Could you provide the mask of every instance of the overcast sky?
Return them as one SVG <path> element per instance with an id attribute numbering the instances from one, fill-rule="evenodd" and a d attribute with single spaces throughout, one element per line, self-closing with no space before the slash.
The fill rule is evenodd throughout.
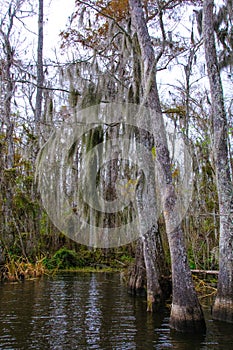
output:
<path id="1" fill-rule="evenodd" d="M 59 49 L 60 44 L 59 39 L 59 33 L 66 28 L 68 18 L 74 10 L 75 6 L 75 0 L 44 0 L 44 5 L 44 57 L 49 58 L 53 60 L 55 59 L 54 52 L 55 49 Z M 169 81 L 171 78 L 171 71 L 166 70 L 158 74 L 158 83 L 163 91 L 163 85 L 165 81 Z M 185 14 L 183 20 L 190 24 L 190 18 L 188 14 Z M 32 29 L 37 33 L 37 20 L 34 19 L 33 24 L 34 28 Z M 223 3 L 223 0 L 216 0 L 215 4 L 219 6 Z M 34 52 L 36 52 L 37 42 L 37 38 L 35 38 L 34 47 Z M 178 72 L 177 76 L 181 79 L 182 72 Z M 183 27 L 180 32 L 187 31 Z M 229 80 L 228 83 L 223 85 L 229 85 Z M 186 27 L 189 27 L 188 23 Z M 176 77 L 173 78 L 176 80 Z M 62 58 L 65 59 L 65 57 Z"/>
<path id="2" fill-rule="evenodd" d="M 51 54 L 51 50 L 58 47 L 59 43 L 59 34 L 61 30 L 65 29 L 68 18 L 72 13 L 74 9 L 75 0 L 45 0 L 44 7 L 45 5 L 44 12 L 44 19 L 45 23 L 44 32 L 45 37 L 44 40 L 44 53 L 46 57 Z"/>

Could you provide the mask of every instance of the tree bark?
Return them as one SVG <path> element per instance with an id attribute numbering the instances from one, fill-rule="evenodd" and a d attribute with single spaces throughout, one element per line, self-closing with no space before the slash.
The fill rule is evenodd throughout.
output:
<path id="1" fill-rule="evenodd" d="M 37 86 L 36 103 L 35 116 L 36 132 L 39 133 L 39 127 L 41 119 L 42 111 L 42 103 L 43 85 L 44 81 L 43 64 L 43 0 L 39 0 L 39 4 L 38 25 L 38 37 L 37 58 Z"/>
<path id="2" fill-rule="evenodd" d="M 16 16 L 15 8 L 12 13 L 9 6 L 8 17 L 6 20 L 7 25 L 5 29 L 3 23 L 1 23 L 0 30 L 0 35 L 2 39 L 2 43 L 3 51 L 4 55 L 2 61 L 3 66 L 2 69 L 3 75 L 2 73 L 3 97 L 3 111 L 2 115 L 3 125 L 5 125 L 5 130 L 6 154 L 4 162 L 4 171 L 13 169 L 14 165 L 14 123 L 12 117 L 12 110 L 11 106 L 14 93 L 14 88 L 12 68 L 13 62 L 14 62 L 15 54 L 13 47 L 11 44 L 11 36 L 13 28 L 15 16 Z M 9 234 L 11 229 L 12 221 L 12 209 L 13 191 L 13 187 L 11 177 L 13 176 L 12 174 L 7 182 L 6 177 L 4 173 L 4 181 L 0 181 L 4 184 L 5 190 L 5 199 L 3 202 L 4 224 L 4 228 L 6 239 Z"/>
<path id="3" fill-rule="evenodd" d="M 153 158 L 151 150 L 153 147 L 153 139 L 150 134 L 144 130 L 137 130 L 136 136 L 138 145 L 143 144 L 148 151 L 143 157 L 143 163 L 148 165 L 146 169 L 142 166 L 139 168 L 144 170 L 138 173 L 138 183 L 136 189 L 136 201 L 140 227 L 141 237 L 139 241 L 142 246 L 141 252 L 143 256 L 136 255 L 135 267 L 132 271 L 133 276 L 130 280 L 131 285 L 140 275 L 140 280 L 144 282 L 145 276 L 141 277 L 142 272 L 144 272 L 141 268 L 141 259 L 145 267 L 146 279 L 147 311 L 152 311 L 157 309 L 164 302 L 170 291 L 168 280 L 169 271 L 166 262 L 165 255 L 157 221 L 159 214 L 159 209 L 156 200 L 155 171 L 153 164 Z M 136 34 L 132 39 L 133 61 L 133 81 L 131 101 L 128 102 L 140 103 L 140 91 L 142 86 L 141 65 L 141 61 L 139 45 Z M 149 230 L 146 229 L 149 220 L 152 224 Z M 151 212 L 153 216 L 153 221 L 149 217 Z M 148 214 L 146 218 L 144 214 L 146 210 Z M 137 153 L 140 154 L 140 145 Z M 143 116 L 138 116 L 138 118 L 143 118 Z M 145 175 L 146 182 L 143 180 Z M 137 286 L 136 282 L 135 287 Z"/>
<path id="4" fill-rule="evenodd" d="M 142 56 L 143 85 L 144 91 L 144 99 L 146 106 L 152 110 L 151 116 L 152 118 L 151 125 L 154 137 L 160 190 L 162 195 L 162 204 L 171 255 L 173 292 L 172 297 L 172 304 L 170 320 L 170 326 L 176 330 L 193 332 L 205 330 L 205 323 L 203 313 L 195 291 L 188 262 L 183 233 L 180 221 L 179 214 L 176 209 L 177 199 L 171 173 L 171 163 L 169 155 L 165 130 L 156 81 L 156 63 L 155 56 L 143 12 L 142 4 L 140 0 L 129 0 L 131 14 L 132 24 L 137 34 Z"/>
<path id="5" fill-rule="evenodd" d="M 213 308 L 213 318 L 222 321 L 233 322 L 233 232 L 233 187 L 230 174 L 230 168 L 228 156 L 227 141 L 227 120 L 224 105 L 223 93 L 220 73 L 216 50 L 214 32 L 214 16 L 213 14 L 214 0 L 205 0 L 203 8 L 203 35 L 207 68 L 212 102 L 213 136 L 214 158 L 215 164 L 220 217 L 220 230 L 219 253 L 219 273 L 217 294 Z"/>
<path id="6" fill-rule="evenodd" d="M 146 272 L 143 253 L 143 247 L 142 240 L 140 237 L 137 242 L 136 250 L 135 255 L 135 262 L 129 272 L 128 285 L 128 290 L 131 294 L 135 295 L 144 296 L 146 295 Z"/>
<path id="7" fill-rule="evenodd" d="M 155 182 L 153 177 L 154 173 L 153 169 L 149 169 L 149 172 L 146 174 L 147 182 L 146 188 L 144 188 L 144 180 L 139 176 L 139 180 L 136 191 L 136 196 L 137 208 L 139 219 L 141 235 L 143 254 L 145 264 L 146 272 L 147 307 L 147 311 L 152 311 L 158 308 L 167 296 L 165 290 L 163 290 L 161 283 L 164 276 L 168 274 L 165 262 L 165 257 L 157 222 L 158 214 L 158 210 L 156 200 Z M 155 222 L 149 230 L 146 230 L 147 225 L 146 221 L 151 219 L 143 216 L 143 210 L 145 213 L 145 207 L 149 217 L 151 212 L 155 217 Z M 148 159 L 147 164 L 151 164 L 152 163 L 150 159 Z"/>

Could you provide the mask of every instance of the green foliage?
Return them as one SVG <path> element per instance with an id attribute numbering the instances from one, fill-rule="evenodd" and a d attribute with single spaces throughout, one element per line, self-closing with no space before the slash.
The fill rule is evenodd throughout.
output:
<path id="1" fill-rule="evenodd" d="M 129 255 L 124 254 L 120 257 L 120 261 L 123 262 L 123 263 L 128 265 L 132 263 L 133 261 L 134 263 L 134 259 L 133 257 Z"/>
<path id="2" fill-rule="evenodd" d="M 118 250 L 112 249 L 106 250 L 99 248 L 97 249 L 89 248 L 83 245 L 76 245 L 75 249 L 70 249 L 65 246 L 61 248 L 57 251 L 50 257 L 45 258 L 43 262 L 46 268 L 50 270 L 70 270 L 83 268 L 88 269 L 88 268 L 95 269 L 117 269 L 129 266 L 134 260 L 133 255 L 126 251 L 128 247 L 118 248 Z"/>
<path id="3" fill-rule="evenodd" d="M 195 257 L 192 249 L 190 248 L 189 247 L 187 254 L 188 254 L 188 258 L 190 269 L 195 269 L 197 268 L 195 260 Z"/>
<path id="4" fill-rule="evenodd" d="M 47 268 L 50 269 L 67 269 L 75 267 L 84 267 L 85 265 L 85 260 L 77 254 L 74 250 L 70 250 L 65 247 L 60 249 L 55 253 L 51 259 L 46 259 L 44 263 Z"/>

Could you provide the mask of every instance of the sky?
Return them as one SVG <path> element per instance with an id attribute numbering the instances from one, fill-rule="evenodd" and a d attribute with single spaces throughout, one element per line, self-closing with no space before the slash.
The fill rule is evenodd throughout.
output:
<path id="1" fill-rule="evenodd" d="M 45 21 L 44 32 L 45 35 L 44 40 L 44 51 L 45 55 L 52 51 L 59 46 L 59 34 L 61 30 L 65 29 L 66 24 L 68 20 L 68 18 L 72 13 L 74 9 L 75 5 L 75 0 L 44 0 L 44 23 Z"/>
<path id="2" fill-rule="evenodd" d="M 75 6 L 75 0 L 44 0 L 44 58 L 54 60 L 55 56 L 54 51 L 60 47 L 59 39 L 59 33 L 66 28 L 66 25 L 70 16 L 74 10 Z M 28 38 L 25 43 L 25 44 L 30 46 L 27 48 L 29 59 L 36 58 L 37 45 L 38 21 L 38 15 L 37 13 L 32 17 L 24 18 L 24 22 L 29 30 L 24 30 L 19 22 L 18 24 L 21 26 L 21 41 L 24 41 L 24 37 Z M 37 1 L 33 2 L 37 4 Z M 36 13 L 38 10 L 36 8 Z M 20 44 L 21 48 L 23 46 Z"/>
<path id="3" fill-rule="evenodd" d="M 59 33 L 66 28 L 69 17 L 73 12 L 75 8 L 75 0 L 44 0 L 44 58 L 56 61 L 55 50 L 57 50 L 57 54 L 60 61 L 61 62 L 67 59 L 66 55 L 62 57 L 59 53 L 60 42 Z M 167 81 L 171 81 L 171 76 L 174 83 L 176 79 L 183 80 L 183 72 L 176 69 L 175 73 L 168 70 L 161 71 L 158 75 L 158 82 L 163 93 L 167 92 L 167 87 L 166 85 Z M 37 36 L 32 34 L 33 39 L 29 51 L 29 60 L 34 56 L 34 62 L 36 58 L 37 42 Z M 32 19 L 28 18 L 28 27 L 36 34 L 38 30 L 37 25 L 37 15 Z M 192 15 L 186 13 L 183 17 L 183 21 L 187 21 L 187 23 L 190 23 L 190 16 Z M 219 6 L 224 1 L 220 0 L 216 0 L 215 3 Z M 179 29 L 183 33 L 187 30 L 184 28 Z M 229 87 L 229 80 L 224 85 Z M 232 84 L 230 84 L 230 88 L 232 88 Z M 229 95 L 232 96 L 232 91 Z M 187 28 L 190 26 L 187 24 Z"/>

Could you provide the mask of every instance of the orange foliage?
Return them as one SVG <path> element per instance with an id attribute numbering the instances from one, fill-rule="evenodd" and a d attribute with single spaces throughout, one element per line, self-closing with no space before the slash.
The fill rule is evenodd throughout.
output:
<path id="1" fill-rule="evenodd" d="M 112 0 L 106 3 L 106 1 L 102 0 L 98 0 L 96 3 L 97 6 L 101 8 L 100 14 L 101 14 L 104 16 L 108 16 L 114 19 L 118 22 L 119 22 L 128 17 L 129 13 L 129 5 L 128 0 Z"/>
<path id="2" fill-rule="evenodd" d="M 92 27 L 91 23 L 85 27 L 84 25 L 81 31 L 75 28 L 70 27 L 68 30 L 61 32 L 60 36 L 62 37 L 63 41 L 61 48 L 65 48 L 69 45 L 75 45 L 80 42 L 85 48 L 94 48 L 97 50 L 103 50 L 106 44 L 106 39 L 109 35 L 109 30 L 111 19 L 124 26 L 121 22 L 127 21 L 130 17 L 129 0 L 123 0 L 75 0 L 77 11 L 72 14 L 72 21 L 79 18 L 81 12 L 82 14 L 84 9 L 89 7 L 94 13 L 96 10 L 96 21 Z M 142 0 L 142 5 L 143 5 L 147 21 L 153 20 L 158 14 L 158 8 L 154 0 Z M 201 0 L 167 0 L 163 1 L 160 1 L 161 11 L 170 10 L 184 3 L 198 3 L 203 1 Z M 112 43 L 112 48 L 114 48 L 114 43 Z"/>
<path id="3" fill-rule="evenodd" d="M 95 26 L 88 25 L 83 27 L 83 31 L 82 32 L 74 28 L 70 28 L 66 31 L 61 32 L 60 35 L 63 40 L 61 47 L 64 48 L 71 44 L 81 43 L 85 47 L 94 48 L 101 51 L 105 45 L 106 38 L 109 34 L 109 27 L 111 19 L 112 19 L 119 23 L 125 19 L 129 18 L 129 7 L 128 0 L 113 0 L 109 1 L 103 0 L 98 0 L 94 2 L 89 0 L 84 3 L 88 6 L 88 2 L 91 9 L 96 9 L 96 21 Z M 72 16 L 72 20 L 77 19 L 79 16 L 81 11 L 84 4 L 82 1 L 76 1 L 76 6 L 80 7 Z"/>

